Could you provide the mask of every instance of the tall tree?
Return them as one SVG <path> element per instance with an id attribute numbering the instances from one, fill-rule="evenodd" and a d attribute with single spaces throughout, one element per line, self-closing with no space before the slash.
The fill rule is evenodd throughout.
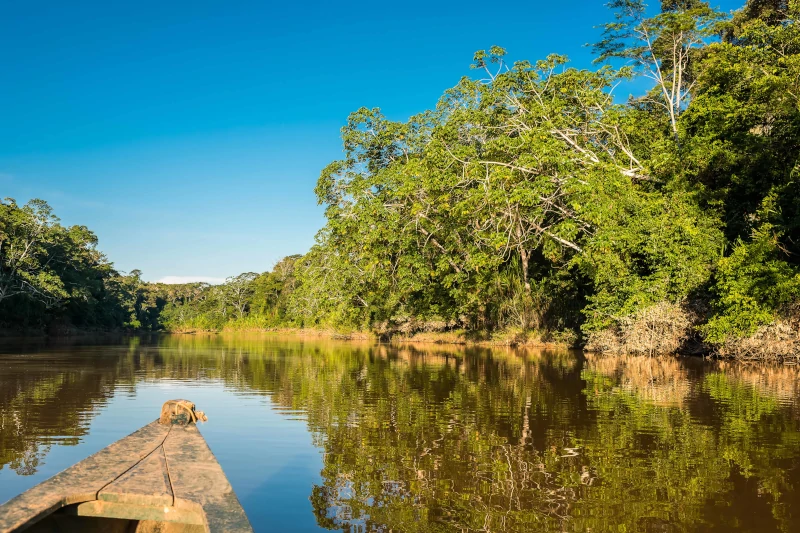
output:
<path id="1" fill-rule="evenodd" d="M 63 284 L 55 270 L 56 264 L 65 258 L 58 256 L 58 244 L 65 239 L 64 229 L 48 204 L 41 200 L 35 199 L 20 207 L 12 198 L 6 198 L 0 205 L 0 302 L 14 296 L 25 295 L 42 303 L 47 307 L 55 306 L 68 295 Z"/>
<path id="2" fill-rule="evenodd" d="M 648 16 L 647 7 L 643 0 L 614 0 L 607 5 L 615 11 L 616 20 L 605 25 L 603 39 L 594 45 L 594 50 L 598 55 L 596 61 L 605 62 L 611 59 L 621 59 L 630 63 L 634 69 L 652 81 L 654 87 L 643 99 L 664 110 L 668 117 L 674 140 L 679 141 L 679 116 L 687 107 L 695 82 L 692 66 L 700 50 L 719 33 L 718 23 L 723 19 L 722 14 L 708 6 L 707 2 L 699 0 L 662 0 L 662 11 L 654 16 Z"/>

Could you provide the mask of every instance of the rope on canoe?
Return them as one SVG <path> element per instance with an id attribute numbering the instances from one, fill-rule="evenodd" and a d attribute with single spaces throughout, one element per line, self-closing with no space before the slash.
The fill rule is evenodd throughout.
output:
<path id="1" fill-rule="evenodd" d="M 207 416 L 201 411 L 196 411 L 195 404 L 187 400 L 179 399 L 166 401 L 162 407 L 159 422 L 166 425 L 187 425 L 191 423 L 195 423 L 199 420 L 204 422 L 208 420 Z"/>

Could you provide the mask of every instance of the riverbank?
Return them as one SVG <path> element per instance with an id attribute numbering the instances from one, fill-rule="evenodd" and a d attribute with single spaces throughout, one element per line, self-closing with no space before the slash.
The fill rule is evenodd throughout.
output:
<path id="1" fill-rule="evenodd" d="M 196 329 L 172 330 L 167 333 L 184 335 L 205 334 L 240 334 L 261 333 L 292 336 L 302 338 L 323 338 L 341 340 L 371 341 L 392 344 L 429 344 L 479 346 L 489 347 L 494 346 L 529 347 L 570 349 L 579 347 L 577 342 L 578 336 L 572 332 L 542 335 L 538 333 L 518 330 L 506 330 L 494 332 L 482 331 L 457 330 L 404 333 L 400 332 L 388 333 L 358 330 L 346 330 L 331 328 L 226 328 L 219 330 L 200 330 Z"/>
<path id="2" fill-rule="evenodd" d="M 609 355 L 692 356 L 712 357 L 723 360 L 756 361 L 800 364 L 800 336 L 795 329 L 784 324 L 760 330 L 754 336 L 717 348 L 703 343 L 695 337 L 679 336 L 666 327 L 656 327 L 649 323 L 647 328 L 631 328 L 636 333 L 604 332 L 590 336 L 587 342 L 581 342 L 577 333 L 569 330 L 545 333 L 512 329 L 491 332 L 478 330 L 455 329 L 446 331 L 382 332 L 331 328 L 261 327 L 224 327 L 220 329 L 185 328 L 160 331 L 144 331 L 125 329 L 107 330 L 61 326 L 56 328 L 0 329 L 0 338 L 7 340 L 18 339 L 22 340 L 43 339 L 65 341 L 89 338 L 102 339 L 148 335 L 206 335 L 211 336 L 262 335 L 298 338 L 371 342 L 394 345 L 444 345 L 486 347 L 509 347 L 555 349 L 581 349 L 588 353 L 604 353 Z"/>
<path id="3" fill-rule="evenodd" d="M 560 349 L 580 349 L 593 353 L 663 356 L 673 355 L 713 357 L 724 359 L 753 360 L 778 362 L 789 361 L 800 362 L 800 335 L 796 329 L 784 323 L 761 328 L 752 336 L 727 343 L 720 347 L 709 345 L 692 332 L 690 325 L 673 322 L 648 320 L 631 322 L 628 328 L 617 331 L 606 330 L 594 334 L 584 343 L 576 331 L 541 332 L 512 329 L 493 331 L 457 329 L 445 331 L 383 332 L 329 328 L 256 328 L 226 327 L 220 330 L 204 330 L 190 329 L 169 331 L 175 334 L 189 334 L 206 333 L 217 334 L 264 333 L 301 337 L 369 341 L 393 344 L 431 344 L 493 347 L 497 346 Z"/>

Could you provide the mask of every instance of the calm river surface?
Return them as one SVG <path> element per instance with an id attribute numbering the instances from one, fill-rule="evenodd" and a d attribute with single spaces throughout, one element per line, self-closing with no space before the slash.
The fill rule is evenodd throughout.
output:
<path id="1" fill-rule="evenodd" d="M 226 472 L 256 531 L 318 531 L 326 529 L 365 532 L 551 531 L 555 532 L 800 531 L 800 383 L 794 367 L 729 366 L 692 360 L 584 356 L 580 353 L 423 347 L 403 348 L 344 342 L 295 340 L 266 336 L 165 336 L 98 342 L 0 344 L 0 503 L 157 418 L 162 402 L 172 398 L 189 398 L 210 416 L 200 429 Z"/>

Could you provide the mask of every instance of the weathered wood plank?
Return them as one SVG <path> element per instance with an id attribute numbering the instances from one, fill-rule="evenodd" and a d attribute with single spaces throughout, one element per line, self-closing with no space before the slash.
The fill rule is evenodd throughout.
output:
<path id="1" fill-rule="evenodd" d="M 212 532 L 246 533 L 252 532 L 252 528 L 236 496 L 221 467 L 195 425 L 174 426 L 163 446 L 165 452 L 177 508 L 200 506 L 204 511 L 208 529 Z"/>
<path id="2" fill-rule="evenodd" d="M 101 489 L 115 480 L 161 445 L 171 428 L 163 426 L 154 422 L 102 450 L 0 506 L 0 532 L 6 533 L 32 524 L 56 510 L 67 505 L 94 500 Z"/>
<path id="3" fill-rule="evenodd" d="M 155 451 L 116 480 L 99 492 L 98 499 L 103 501 L 119 503 L 126 503 L 136 505 L 147 505 L 163 507 L 173 505 L 174 498 L 167 470 L 163 447 L 159 447 Z"/>
<path id="4" fill-rule="evenodd" d="M 68 507 L 64 510 L 64 514 L 73 516 L 102 517 L 141 521 L 176 522 L 186 524 L 205 525 L 202 513 L 187 509 L 178 509 L 171 506 L 159 506 L 122 504 L 103 501 L 91 501 Z"/>

